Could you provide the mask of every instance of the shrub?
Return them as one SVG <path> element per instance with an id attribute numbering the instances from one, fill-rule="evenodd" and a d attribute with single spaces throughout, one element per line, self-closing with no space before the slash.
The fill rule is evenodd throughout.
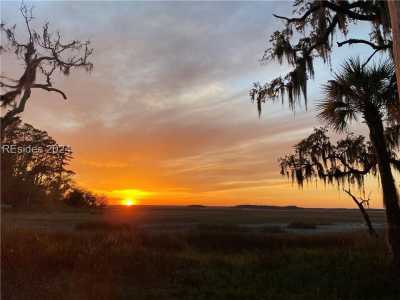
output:
<path id="1" fill-rule="evenodd" d="M 96 208 L 105 206 L 105 202 L 104 198 L 97 195 L 89 191 L 85 190 L 81 188 L 74 187 L 68 192 L 64 198 L 64 202 L 68 205 L 73 207 L 82 208 Z"/>

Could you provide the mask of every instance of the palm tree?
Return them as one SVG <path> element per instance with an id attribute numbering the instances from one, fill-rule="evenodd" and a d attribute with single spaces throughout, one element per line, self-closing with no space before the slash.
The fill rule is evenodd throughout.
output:
<path id="1" fill-rule="evenodd" d="M 396 64 L 396 73 L 398 74 L 397 79 L 397 84 L 400 85 L 400 37 L 399 39 L 400 33 L 400 2 L 398 1 L 387 1 L 387 5 L 388 5 L 391 22 L 392 31 L 393 43 L 393 54 L 394 60 Z M 398 91 L 400 98 L 400 88 Z"/>
<path id="2" fill-rule="evenodd" d="M 342 73 L 338 74 L 324 86 L 325 99 L 318 106 L 320 117 L 338 131 L 345 131 L 352 121 L 362 118 L 369 130 L 369 137 L 376 156 L 383 195 L 383 200 L 386 210 L 388 241 L 391 248 L 395 264 L 400 267 L 400 218 L 399 197 L 391 167 L 397 162 L 392 161 L 393 142 L 385 136 L 385 125 L 389 124 L 399 126 L 394 115 L 398 112 L 399 99 L 396 84 L 395 68 L 392 61 L 388 61 L 368 67 L 361 63 L 359 59 L 351 59 L 343 65 Z M 399 136 L 397 131 L 395 138 L 398 147 Z"/>

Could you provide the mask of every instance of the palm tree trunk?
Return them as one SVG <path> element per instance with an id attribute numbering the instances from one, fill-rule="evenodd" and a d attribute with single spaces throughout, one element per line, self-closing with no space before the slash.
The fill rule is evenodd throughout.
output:
<path id="1" fill-rule="evenodd" d="M 400 2 L 398 1 L 388 1 L 388 4 L 391 22 L 393 41 L 393 55 L 395 60 L 396 66 L 396 75 L 397 79 L 398 87 L 400 87 Z M 400 96 L 400 88 L 398 88 L 399 98 Z"/>
<path id="2" fill-rule="evenodd" d="M 385 142 L 383 123 L 379 113 L 373 113 L 366 117 L 367 124 L 370 132 L 370 139 L 376 152 L 379 171 L 383 194 L 383 201 L 386 209 L 387 227 L 387 235 L 389 244 L 391 248 L 395 266 L 400 270 L 400 216 L 399 197 L 392 172 L 390 162 L 390 156 Z"/>

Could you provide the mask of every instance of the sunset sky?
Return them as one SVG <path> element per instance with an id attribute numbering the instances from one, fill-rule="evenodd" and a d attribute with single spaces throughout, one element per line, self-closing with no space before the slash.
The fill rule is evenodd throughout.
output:
<path id="1" fill-rule="evenodd" d="M 51 28 L 62 32 L 67 39 L 90 39 L 95 50 L 93 57 L 94 69 L 91 75 L 79 70 L 68 77 L 57 77 L 54 85 L 67 93 L 68 101 L 61 100 L 60 95 L 35 91 L 22 116 L 24 121 L 46 131 L 60 143 L 72 146 L 74 157 L 71 167 L 76 173 L 77 183 L 98 193 L 105 194 L 116 203 L 121 199 L 132 198 L 142 204 L 195 204 L 218 205 L 253 204 L 278 205 L 296 205 L 306 207 L 353 207 L 352 201 L 335 188 L 326 188 L 322 183 L 312 184 L 301 190 L 279 174 L 278 158 L 291 150 L 293 145 L 321 124 L 315 117 L 313 103 L 321 98 L 319 85 L 331 77 L 330 67 L 318 62 L 316 66 L 317 79 L 309 87 L 311 105 L 307 111 L 299 107 L 295 114 L 279 103 L 265 105 L 262 117 L 258 118 L 256 107 L 250 101 L 248 92 L 254 81 L 266 82 L 289 69 L 276 63 L 261 65 L 259 60 L 268 46 L 269 34 L 283 26 L 282 22 L 272 18 L 272 13 L 287 15 L 292 11 L 291 2 L 163 2 L 34 2 L 35 25 L 49 21 Z M 22 20 L 18 13 L 19 2 L 1 2 L 2 22 L 19 24 L 17 28 L 22 29 Z M 332 69 L 336 70 L 347 56 L 370 54 L 370 48 L 358 47 L 337 49 L 332 60 Z M 4 58 L 1 62 L 3 73 L 19 74 L 21 64 Z M 373 207 L 381 207 L 381 200 L 377 186 L 377 179 L 370 179 L 367 190 L 372 192 Z M 368 33 L 370 24 L 361 24 L 351 30 L 352 37 Z M 364 131 L 357 126 L 356 131 Z"/>

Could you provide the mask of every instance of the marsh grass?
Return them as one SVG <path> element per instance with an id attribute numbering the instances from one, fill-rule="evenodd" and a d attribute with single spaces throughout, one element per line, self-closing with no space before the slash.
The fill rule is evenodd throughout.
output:
<path id="1" fill-rule="evenodd" d="M 76 230 L 97 231 L 115 231 L 128 230 L 132 228 L 132 225 L 124 223 L 113 223 L 101 221 L 88 221 L 86 222 L 82 222 L 76 225 L 75 228 Z"/>
<path id="2" fill-rule="evenodd" d="M 287 225 L 287 228 L 294 229 L 301 229 L 312 230 L 317 229 L 317 224 L 313 223 L 300 222 L 298 221 L 296 222 L 292 222 Z"/>
<path id="3" fill-rule="evenodd" d="M 67 233 L 51 233 L 16 230 L 2 231 L 2 299 L 176 299 L 227 299 L 232 300 L 275 299 L 400 299 L 400 282 L 394 274 L 382 240 L 370 239 L 364 234 L 340 234 L 320 236 L 299 236 L 284 234 L 269 234 L 218 229 L 213 231 L 209 226 L 179 233 L 150 233 L 135 229 L 105 230 L 78 230 Z"/>

